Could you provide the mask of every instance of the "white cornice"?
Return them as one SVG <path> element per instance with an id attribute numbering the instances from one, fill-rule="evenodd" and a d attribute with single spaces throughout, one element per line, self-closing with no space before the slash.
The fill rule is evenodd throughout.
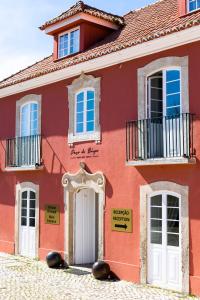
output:
<path id="1" fill-rule="evenodd" d="M 194 26 L 194 27 L 171 34 L 140 44 L 109 54 L 72 66 L 32 79 L 25 81 L 24 82 L 0 89 L 0 98 L 23 92 L 43 86 L 50 84 L 80 75 L 82 72 L 87 73 L 91 72 L 125 62 L 166 50 L 194 42 L 199 41 L 200 39 L 200 26 Z"/>
<path id="2" fill-rule="evenodd" d="M 89 15 L 85 13 L 80 13 L 76 15 L 68 18 L 55 24 L 49 26 L 45 29 L 45 33 L 50 35 L 54 33 L 56 30 L 60 30 L 64 27 L 68 26 L 74 23 L 75 22 L 83 20 L 86 21 L 100 25 L 106 27 L 116 30 L 120 27 L 111 22 L 98 18 L 94 16 Z"/>

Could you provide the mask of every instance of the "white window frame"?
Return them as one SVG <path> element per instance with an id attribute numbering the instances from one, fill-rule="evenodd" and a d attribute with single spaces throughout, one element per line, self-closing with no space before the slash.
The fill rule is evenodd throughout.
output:
<path id="1" fill-rule="evenodd" d="M 187 9 L 188 13 L 190 13 L 194 12 L 198 10 L 200 10 L 200 7 L 193 10 L 190 10 L 190 0 L 187 0 Z M 192 1 L 195 2 L 197 5 L 197 0 Z"/>
<path id="2" fill-rule="evenodd" d="M 21 105 L 20 108 L 20 138 L 22 135 L 22 111 L 23 107 L 25 107 L 27 105 L 36 104 L 37 106 L 37 123 L 38 121 L 37 128 L 37 134 L 40 134 L 38 133 L 39 129 L 39 106 L 38 101 L 27 101 L 27 102 Z M 29 131 L 29 135 L 27 136 L 31 136 L 31 129 L 30 124 L 31 126 L 30 122 L 31 124 L 30 113 L 29 116 L 27 124 Z"/>
<path id="3" fill-rule="evenodd" d="M 69 120 L 68 139 L 68 143 L 70 146 L 77 142 L 90 141 L 96 141 L 98 144 L 101 140 L 101 131 L 99 119 L 99 108 L 101 99 L 100 94 L 100 86 L 101 78 L 96 78 L 91 75 L 85 75 L 83 72 L 80 77 L 74 80 L 71 85 L 68 86 L 68 91 L 69 113 Z M 93 90 L 94 92 L 94 109 L 95 107 L 94 114 L 94 131 L 81 133 L 76 133 L 76 96 L 79 92 L 85 90 Z"/>
<path id="4" fill-rule="evenodd" d="M 31 94 L 29 95 L 27 95 L 16 102 L 16 132 L 15 136 L 18 137 L 22 136 L 21 135 L 21 118 L 22 106 L 23 108 L 26 104 L 33 103 L 37 103 L 38 107 L 38 133 L 36 134 L 40 135 L 41 133 L 41 97 L 42 99 L 41 95 Z"/>
<path id="5" fill-rule="evenodd" d="M 146 77 L 146 85 L 147 89 L 151 87 L 148 86 L 148 78 L 160 71 L 161 73 L 162 71 L 163 79 L 163 116 L 166 116 L 167 112 L 167 108 L 166 99 L 167 99 L 166 94 L 166 72 L 172 70 L 176 70 L 180 71 L 180 113 L 181 115 L 183 110 L 182 107 L 182 97 L 183 99 L 182 90 L 182 79 L 183 81 L 182 74 L 182 68 L 179 66 L 168 66 L 170 67 L 165 67 L 158 70 L 155 70 L 157 71 L 150 74 Z M 148 94 L 150 93 L 146 92 L 146 106 L 145 104 L 146 110 L 146 117 L 150 119 L 150 115 L 149 114 L 151 110 L 151 102 L 148 96 Z M 148 110 L 149 108 L 149 112 Z"/>
<path id="6" fill-rule="evenodd" d="M 60 59 L 79 52 L 80 50 L 80 26 L 79 26 L 77 27 L 76 27 L 61 33 L 58 36 L 58 59 Z M 68 54 L 63 56 L 60 56 L 59 54 L 60 50 L 59 52 L 60 44 L 60 38 L 63 36 L 67 35 L 68 33 Z M 78 51 L 73 53 L 70 53 L 70 42 L 71 38 L 70 40 L 71 34 L 72 32 L 77 31 L 78 29 Z"/>
<path id="7" fill-rule="evenodd" d="M 80 89 L 75 95 L 75 115 L 74 119 L 75 123 L 74 126 L 74 130 L 76 135 L 81 135 L 95 132 L 95 99 L 95 92 L 94 88 L 87 87 L 89 88 Z M 91 91 L 94 92 L 94 130 L 92 131 L 87 131 L 87 91 Z M 84 115 L 83 120 L 83 132 L 77 132 L 77 96 L 83 92 L 84 94 L 84 99 L 83 104 L 84 102 L 83 115 Z"/>

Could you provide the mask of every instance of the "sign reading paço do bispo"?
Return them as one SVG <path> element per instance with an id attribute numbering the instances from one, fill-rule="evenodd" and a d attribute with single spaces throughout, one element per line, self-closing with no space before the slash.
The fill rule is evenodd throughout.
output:
<path id="1" fill-rule="evenodd" d="M 55 205 L 46 205 L 45 208 L 45 222 L 46 224 L 59 225 L 60 223 L 60 214 L 59 207 Z"/>
<path id="2" fill-rule="evenodd" d="M 112 226 L 112 231 L 116 231 L 130 233 L 132 232 L 132 211 L 131 209 L 127 209 L 113 208 L 112 210 L 112 214 L 111 218 L 112 218 L 111 222 Z"/>

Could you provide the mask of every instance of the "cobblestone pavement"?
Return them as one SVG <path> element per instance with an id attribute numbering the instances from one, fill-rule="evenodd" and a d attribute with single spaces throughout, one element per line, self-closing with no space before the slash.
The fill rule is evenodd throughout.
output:
<path id="1" fill-rule="evenodd" d="M 27 299 L 36 300 L 93 300 L 97 299 L 108 300 L 131 300 L 135 299 L 146 300 L 146 299 L 161 300 L 199 299 L 193 297 L 185 296 L 173 292 L 145 286 L 138 285 L 122 281 L 98 281 L 93 278 L 88 269 L 71 268 L 66 270 L 57 270 L 49 269 L 44 262 L 41 262 L 25 258 L 0 253 L 0 300 L 22 300 Z"/>

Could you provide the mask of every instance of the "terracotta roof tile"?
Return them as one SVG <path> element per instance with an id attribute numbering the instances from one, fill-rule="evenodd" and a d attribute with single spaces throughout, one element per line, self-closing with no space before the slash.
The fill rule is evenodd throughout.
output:
<path id="1" fill-rule="evenodd" d="M 77 3 L 65 12 L 60 15 L 59 16 L 48 21 L 39 28 L 42 30 L 43 30 L 49 26 L 56 23 L 68 18 L 78 13 L 83 12 L 90 15 L 106 20 L 119 25 L 123 25 L 124 23 L 124 18 L 101 10 L 90 6 L 86 4 L 82 1 L 78 1 Z"/>
<path id="2" fill-rule="evenodd" d="M 76 55 L 57 61 L 53 61 L 53 57 L 52 55 L 37 63 L 0 82 L 0 89 L 33 78 L 65 68 L 86 61 L 114 52 L 151 40 L 179 31 L 195 26 L 200 25 L 200 11 L 188 15 L 180 18 L 178 12 L 177 0 L 160 0 L 160 1 L 139 10 L 133 11 L 125 15 L 124 17 L 126 24 L 124 27 L 119 30 L 112 33 L 102 41 L 85 51 Z"/>

